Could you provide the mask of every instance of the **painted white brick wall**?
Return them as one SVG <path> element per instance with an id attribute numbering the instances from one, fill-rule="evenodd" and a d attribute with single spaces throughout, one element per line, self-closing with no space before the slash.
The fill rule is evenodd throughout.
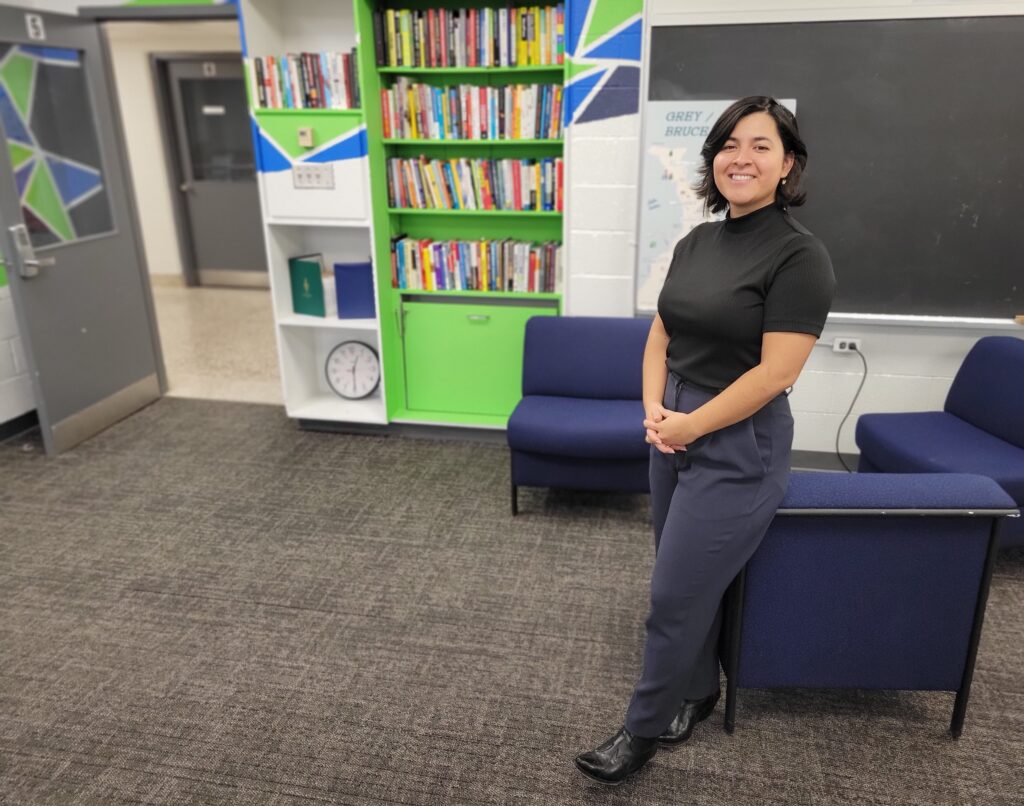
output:
<path id="1" fill-rule="evenodd" d="M 567 233 L 566 312 L 570 315 L 632 316 L 634 311 L 633 294 L 636 257 L 637 193 L 639 165 L 639 114 L 571 125 L 568 130 Z"/>
<path id="2" fill-rule="evenodd" d="M 19 335 L 9 286 L 0 288 L 0 425 L 35 409 L 33 390 Z"/>

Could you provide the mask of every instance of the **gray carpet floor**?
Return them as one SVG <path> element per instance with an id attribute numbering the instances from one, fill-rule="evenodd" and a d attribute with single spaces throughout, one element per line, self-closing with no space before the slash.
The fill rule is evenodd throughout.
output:
<path id="1" fill-rule="evenodd" d="M 271 804 L 993 804 L 1024 804 L 1024 552 L 1004 552 L 998 560 L 964 737 L 954 743 L 947 734 L 952 694 L 805 690 L 740 692 L 737 733 L 728 737 L 721 728 L 722 706 L 676 754 L 662 753 L 626 787 L 606 790 L 579 777 L 570 760 L 617 729 L 639 668 L 651 551 L 646 497 L 524 490 L 518 519 L 508 515 L 508 451 L 499 444 L 302 432 L 275 407 L 165 399 L 64 456 L 47 460 L 36 441 L 22 439 L 0 447 L 0 802 L 5 804 L 236 803 Z"/>

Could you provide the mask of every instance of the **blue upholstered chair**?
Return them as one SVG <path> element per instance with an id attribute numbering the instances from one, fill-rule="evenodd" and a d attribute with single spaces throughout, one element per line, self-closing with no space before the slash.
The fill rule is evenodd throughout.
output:
<path id="1" fill-rule="evenodd" d="M 994 336 L 980 339 L 969 352 L 956 375 L 941 412 L 864 414 L 860 417 L 856 429 L 856 442 L 860 449 L 859 472 L 933 473 L 937 472 L 974 473 L 989 476 L 998 482 L 1019 505 L 1024 503 L 1024 340 L 1014 337 Z M 1017 520 L 1004 530 L 1001 545 L 1024 545 L 1024 520 Z"/>
<path id="2" fill-rule="evenodd" d="M 507 436 L 511 454 L 512 515 L 516 515 L 518 486 L 554 487 L 587 490 L 648 491 L 648 447 L 644 439 L 642 393 L 642 358 L 651 321 L 642 319 L 602 317 L 533 317 L 526 325 L 523 366 L 523 396 L 508 421 Z"/>
<path id="3" fill-rule="evenodd" d="M 950 729 L 955 739 L 962 731 L 996 548 L 996 528 L 1017 505 L 991 478 L 975 475 L 794 473 L 786 496 L 763 541 L 731 589 L 724 658 L 727 673 L 726 730 L 733 731 L 737 689 L 788 687 L 928 690 L 957 692 Z"/>

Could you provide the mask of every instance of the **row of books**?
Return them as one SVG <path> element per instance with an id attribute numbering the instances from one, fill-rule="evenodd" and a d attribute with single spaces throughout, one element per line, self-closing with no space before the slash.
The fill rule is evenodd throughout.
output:
<path id="1" fill-rule="evenodd" d="M 564 188 L 564 166 L 562 158 L 522 159 L 428 159 L 423 156 L 416 158 L 392 158 L 387 161 L 389 206 L 415 209 L 559 211 L 563 210 Z"/>
<path id="2" fill-rule="evenodd" d="M 514 240 L 440 241 L 410 238 L 403 235 L 392 238 L 392 284 L 394 288 L 430 291 L 443 290 L 497 291 L 506 292 L 555 292 L 561 285 L 563 246 L 556 242 L 538 243 Z"/>
<path id="3" fill-rule="evenodd" d="M 565 20 L 564 3 L 553 6 L 531 6 L 498 8 L 428 9 L 424 10 L 388 9 L 375 11 L 373 19 L 377 66 L 434 68 L 439 67 L 507 67 L 563 64 L 564 60 L 564 38 Z"/>
<path id="4" fill-rule="evenodd" d="M 354 48 L 350 53 L 312 52 L 292 53 L 279 56 L 270 55 L 246 59 L 252 101 L 258 108 L 289 109 L 356 109 L 360 107 L 360 97 L 356 52 Z"/>
<path id="5" fill-rule="evenodd" d="M 392 87 L 380 89 L 384 137 L 410 139 L 471 139 L 476 140 L 561 138 L 562 134 L 562 111 L 563 87 L 558 84 L 546 84 L 493 86 L 459 85 L 438 87 L 411 81 L 401 76 Z"/>

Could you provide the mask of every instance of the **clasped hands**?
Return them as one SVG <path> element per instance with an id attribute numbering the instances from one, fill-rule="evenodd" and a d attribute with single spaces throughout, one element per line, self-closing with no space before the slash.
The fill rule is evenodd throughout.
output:
<path id="1" fill-rule="evenodd" d="M 646 417 L 643 424 L 646 431 L 646 441 L 662 453 L 670 454 L 682 450 L 686 450 L 686 446 L 702 436 L 690 414 L 672 411 L 659 404 L 653 404 L 645 407 Z"/>

